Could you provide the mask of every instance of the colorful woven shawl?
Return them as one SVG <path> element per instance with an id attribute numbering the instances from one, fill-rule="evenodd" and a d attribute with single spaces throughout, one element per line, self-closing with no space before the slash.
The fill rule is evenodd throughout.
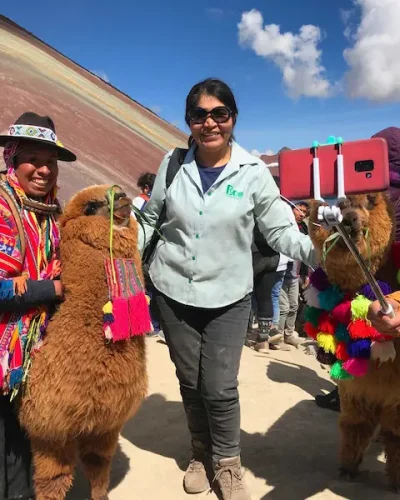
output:
<path id="1" fill-rule="evenodd" d="M 18 293 L 23 293 L 25 278 L 36 280 L 53 279 L 60 275 L 60 266 L 57 257 L 59 245 L 59 232 L 54 215 L 43 215 L 38 217 L 34 212 L 21 208 L 20 212 L 26 236 L 26 250 L 24 262 L 21 262 L 21 247 L 17 226 L 10 208 L 4 198 L 0 196 L 0 300 L 11 297 Z M 33 354 L 40 348 L 43 334 L 46 328 L 49 317 L 49 309 L 43 306 L 24 313 L 17 313 L 5 312 L 0 315 L 0 390 L 4 395 L 12 391 L 12 398 L 16 395 L 28 372 Z M 25 195 L 17 180 L 12 163 L 8 162 L 9 157 L 5 153 L 5 158 L 8 169 L 6 180 L 6 187 L 11 195 L 16 199 L 18 206 L 22 207 L 21 200 Z M 45 200 L 46 203 L 56 203 L 56 187 Z"/>

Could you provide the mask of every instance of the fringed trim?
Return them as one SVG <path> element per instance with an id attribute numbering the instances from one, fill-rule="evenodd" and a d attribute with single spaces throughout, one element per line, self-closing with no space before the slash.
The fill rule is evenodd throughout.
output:
<path id="1" fill-rule="evenodd" d="M 111 340 L 115 342 L 128 339 L 134 336 L 141 336 L 151 331 L 151 321 L 149 312 L 148 303 L 145 293 L 142 292 L 136 295 L 125 298 L 116 298 L 111 301 L 107 302 L 103 308 L 103 329 L 104 335 L 107 340 Z"/>

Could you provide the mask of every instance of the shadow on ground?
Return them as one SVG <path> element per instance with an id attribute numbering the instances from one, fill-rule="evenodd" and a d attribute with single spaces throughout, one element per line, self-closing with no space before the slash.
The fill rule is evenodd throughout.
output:
<path id="1" fill-rule="evenodd" d="M 318 408 L 313 401 L 307 400 L 300 402 L 291 408 L 269 428 L 265 434 L 259 433 L 252 434 L 242 431 L 241 436 L 243 465 L 257 477 L 264 479 L 272 490 L 261 498 L 253 500 L 304 500 L 326 490 L 352 500 L 371 500 L 400 498 L 387 491 L 384 474 L 384 465 L 376 459 L 381 451 L 378 443 L 372 444 L 365 461 L 365 467 L 372 472 L 360 474 L 358 482 L 348 483 L 339 481 L 337 472 L 338 436 L 338 413 Z M 181 403 L 168 401 L 161 394 L 153 394 L 144 403 L 136 417 L 124 427 L 123 436 L 137 447 L 162 456 L 174 459 L 181 470 L 185 470 L 190 454 L 189 436 L 187 430 L 184 411 Z M 335 386 L 319 377 L 313 370 L 292 364 L 274 362 L 268 372 L 272 380 L 296 384 L 310 394 L 315 395 L 322 389 L 329 391 Z M 303 369 L 303 376 L 299 377 L 299 369 Z"/>
<path id="2" fill-rule="evenodd" d="M 122 452 L 120 445 L 118 445 L 116 453 L 113 460 L 110 481 L 110 491 L 118 486 L 123 480 L 129 471 L 130 467 L 129 458 Z M 73 487 L 67 496 L 67 500 L 90 500 L 90 490 L 89 483 L 79 468 L 77 469 Z"/>
<path id="3" fill-rule="evenodd" d="M 318 394 L 324 394 L 325 392 L 331 392 L 336 386 L 331 382 L 320 376 L 312 369 L 298 364 L 285 361 L 270 361 L 267 367 L 267 377 L 271 380 L 277 383 L 289 383 L 298 387 L 313 397 L 314 397 Z"/>

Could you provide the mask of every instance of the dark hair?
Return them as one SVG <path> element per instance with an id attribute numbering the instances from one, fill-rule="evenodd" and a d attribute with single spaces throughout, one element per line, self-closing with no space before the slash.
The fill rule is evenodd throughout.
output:
<path id="1" fill-rule="evenodd" d="M 152 173 L 149 172 L 141 174 L 137 182 L 137 185 L 140 189 L 144 189 L 146 185 L 151 189 L 152 189 L 156 178 L 156 175 Z"/>
<path id="2" fill-rule="evenodd" d="M 190 126 L 190 121 L 189 112 L 197 106 L 200 99 L 204 94 L 218 99 L 227 107 L 232 111 L 234 124 L 238 115 L 238 110 L 235 98 L 231 89 L 225 82 L 215 78 L 209 78 L 194 85 L 190 91 L 186 99 L 185 121 L 188 126 Z M 188 142 L 189 147 L 193 144 L 193 139 L 190 135 Z"/>

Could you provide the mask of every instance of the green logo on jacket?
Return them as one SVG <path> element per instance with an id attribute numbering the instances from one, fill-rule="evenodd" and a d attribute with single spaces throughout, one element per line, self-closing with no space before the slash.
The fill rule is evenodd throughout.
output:
<path id="1" fill-rule="evenodd" d="M 235 190 L 233 186 L 232 185 L 228 185 L 226 191 L 226 195 L 233 198 L 240 199 L 243 197 L 244 192 Z"/>

